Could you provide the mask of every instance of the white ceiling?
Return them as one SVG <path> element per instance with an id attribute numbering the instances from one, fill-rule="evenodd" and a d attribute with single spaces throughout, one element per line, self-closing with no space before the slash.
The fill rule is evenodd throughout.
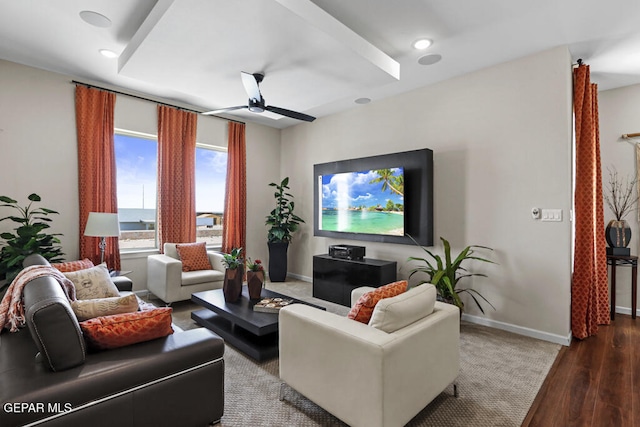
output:
<path id="1" fill-rule="evenodd" d="M 69 75 L 76 79 L 172 102 L 202 111 L 247 104 L 239 72 L 263 72 L 266 76 L 260 88 L 268 104 L 320 117 L 359 106 L 353 100 L 364 97 L 376 100 L 557 46 L 568 45 L 574 60 L 581 58 L 591 66 L 592 78 L 602 90 L 640 83 L 640 1 L 636 0 L 485 0 L 481 1 L 465 0 L 205 0 L 0 0 L 0 58 Z M 301 122 L 271 114 L 256 114 L 241 110 L 227 116 L 282 128 Z M 104 29 L 87 24 L 78 15 L 83 10 L 95 11 L 111 19 L 112 25 Z M 411 43 L 422 36 L 435 41 L 425 52 L 412 49 Z M 417 60 L 425 54 L 440 54 L 443 60 L 433 65 L 420 65 Z M 115 59 L 104 58 L 97 50 L 107 48 L 120 55 Z"/>

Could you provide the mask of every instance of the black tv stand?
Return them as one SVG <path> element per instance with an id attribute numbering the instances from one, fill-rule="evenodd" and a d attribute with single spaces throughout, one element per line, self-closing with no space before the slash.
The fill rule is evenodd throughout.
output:
<path id="1" fill-rule="evenodd" d="M 397 265 L 396 261 L 390 261 L 367 258 L 360 260 L 350 260 L 331 257 L 327 254 L 313 256 L 313 297 L 322 299 L 346 306 L 351 306 L 351 290 L 363 286 L 379 287 L 397 280 Z"/>

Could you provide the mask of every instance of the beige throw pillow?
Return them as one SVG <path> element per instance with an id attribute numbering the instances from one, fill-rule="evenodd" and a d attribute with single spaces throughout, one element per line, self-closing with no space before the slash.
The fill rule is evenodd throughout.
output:
<path id="1" fill-rule="evenodd" d="M 386 332 L 391 333 L 411 324 L 429 315 L 433 312 L 437 293 L 435 287 L 429 284 L 425 284 L 413 288 L 399 295 L 393 297 L 380 300 L 376 305 L 373 311 L 369 325 Z"/>
<path id="2" fill-rule="evenodd" d="M 119 296 L 119 292 L 116 286 L 112 282 L 107 268 L 105 263 L 87 269 L 64 273 L 65 276 L 74 283 L 76 290 L 76 295 L 77 299 L 82 300 L 113 297 Z"/>
<path id="3" fill-rule="evenodd" d="M 79 321 L 83 321 L 89 319 L 102 316 L 107 316 L 117 314 L 129 313 L 138 311 L 139 306 L 137 298 L 135 294 L 131 294 L 121 297 L 113 297 L 72 301 L 71 306 Z"/>

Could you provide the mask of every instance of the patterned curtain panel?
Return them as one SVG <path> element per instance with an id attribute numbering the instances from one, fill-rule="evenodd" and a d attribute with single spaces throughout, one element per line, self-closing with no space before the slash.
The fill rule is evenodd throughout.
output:
<path id="1" fill-rule="evenodd" d="M 186 243 L 195 242 L 196 238 L 195 187 L 195 161 L 197 114 L 180 110 L 159 104 L 158 109 L 158 217 L 158 231 L 160 251 L 165 243 Z"/>
<path id="2" fill-rule="evenodd" d="M 571 320 L 573 337 L 583 339 L 597 333 L 599 324 L 609 324 L 610 320 L 609 308 L 606 251 L 604 231 L 604 221 L 597 97 L 597 85 L 591 84 L 589 66 L 582 64 L 574 70 L 574 102 L 576 149 L 575 227 L 575 239 L 574 270 L 572 284 L 572 295 Z"/>
<path id="3" fill-rule="evenodd" d="M 96 264 L 100 263 L 99 238 L 95 237 L 85 237 L 84 232 L 89 212 L 117 213 L 116 173 L 114 147 L 114 118 L 115 94 L 77 84 L 75 94 L 78 150 L 80 234 L 80 259 L 89 258 Z M 104 260 L 109 268 L 120 270 L 120 258 L 118 237 L 108 237 Z"/>
<path id="4" fill-rule="evenodd" d="M 228 135 L 228 154 L 227 173 L 225 193 L 225 207 L 223 221 L 222 252 L 229 253 L 234 248 L 243 248 L 243 253 L 246 257 L 246 154 L 245 131 L 245 124 L 233 122 L 229 122 Z"/>

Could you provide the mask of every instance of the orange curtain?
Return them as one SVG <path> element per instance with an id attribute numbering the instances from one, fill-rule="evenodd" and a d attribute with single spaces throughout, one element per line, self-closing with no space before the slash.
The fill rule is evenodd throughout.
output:
<path id="1" fill-rule="evenodd" d="M 597 84 L 591 84 L 589 66 L 582 64 L 574 70 L 574 99 L 576 154 L 575 223 L 575 239 L 574 270 L 572 284 L 571 324 L 573 336 L 582 339 L 597 333 L 599 324 L 609 324 L 610 320 L 609 308 L 606 251 L 604 228 L 603 202 L 599 134 L 597 94 Z"/>
<path id="2" fill-rule="evenodd" d="M 79 208 L 80 219 L 79 236 L 80 258 L 89 258 L 96 264 L 100 262 L 99 238 L 93 237 L 85 237 L 84 232 L 89 212 L 117 213 L 116 170 L 114 148 L 114 118 L 115 94 L 77 84 L 75 93 L 78 152 Z M 104 260 L 110 269 L 120 270 L 120 255 L 118 237 L 108 237 Z"/>
<path id="3" fill-rule="evenodd" d="M 161 252 L 164 243 L 185 243 L 196 242 L 195 182 L 195 160 L 197 117 L 196 113 L 187 112 L 159 104 L 158 111 L 158 228 L 159 245 Z"/>
<path id="4" fill-rule="evenodd" d="M 222 252 L 229 253 L 234 248 L 243 248 L 242 256 L 247 257 L 246 248 L 246 157 L 245 124 L 233 122 L 229 122 L 228 131 L 228 151 L 227 172 L 225 192 L 225 204 L 223 220 Z"/>

